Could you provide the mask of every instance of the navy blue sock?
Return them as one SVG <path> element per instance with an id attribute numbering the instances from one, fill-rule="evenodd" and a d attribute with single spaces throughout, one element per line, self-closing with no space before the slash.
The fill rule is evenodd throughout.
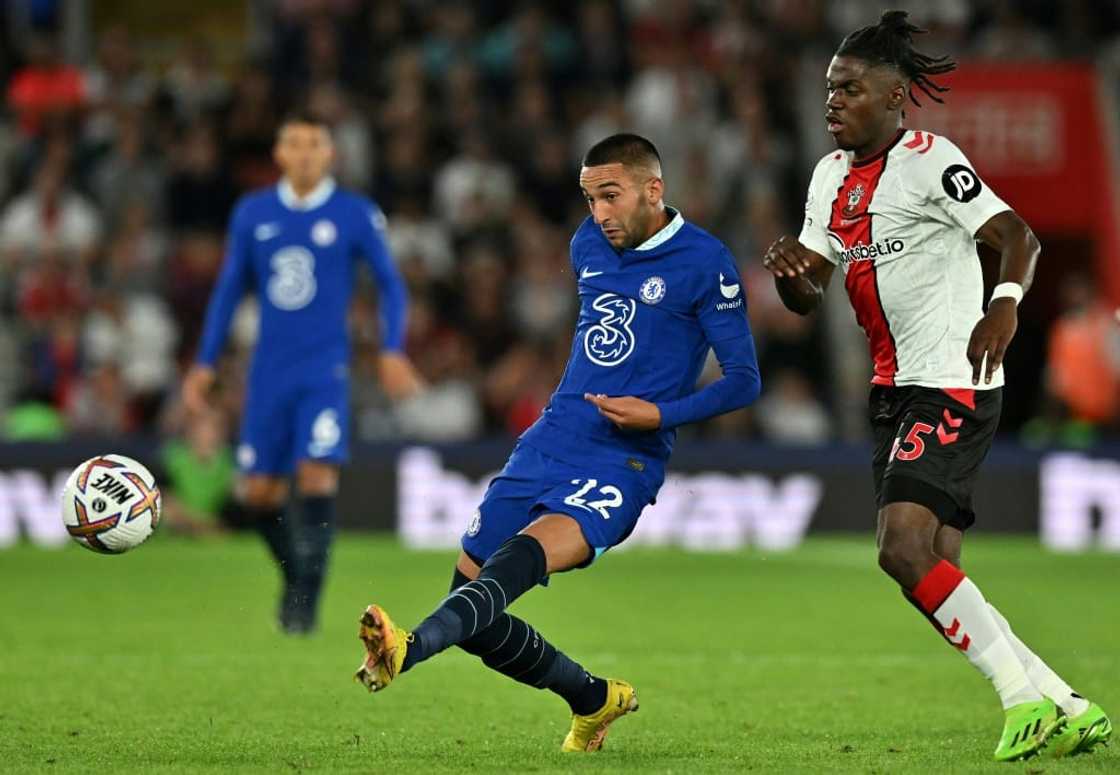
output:
<path id="1" fill-rule="evenodd" d="M 486 666 L 521 683 L 540 689 L 548 689 L 567 701 L 572 712 L 581 715 L 588 715 L 600 709 L 606 701 L 607 685 L 606 681 L 593 675 L 552 645 L 524 621 L 507 613 L 501 613 L 491 626 L 458 644 L 464 651 L 479 657 Z M 451 589 L 455 590 L 468 582 L 468 578 L 456 569 Z"/>
<path id="2" fill-rule="evenodd" d="M 299 507 L 299 519 L 296 543 L 298 560 L 296 582 L 299 604 L 303 609 L 309 625 L 313 624 L 329 559 L 329 553 L 335 531 L 335 497 L 314 495 L 302 497 Z"/>
<path id="3" fill-rule="evenodd" d="M 286 582 L 290 583 L 294 575 L 296 565 L 294 541 L 284 507 L 266 508 L 247 507 L 246 509 L 253 526 L 265 541 Z"/>
<path id="4" fill-rule="evenodd" d="M 401 670 L 405 670 L 451 646 L 464 641 L 492 625 L 510 604 L 544 578 L 547 570 L 546 555 L 539 542 L 531 536 L 520 534 L 510 539 L 497 549 L 481 568 L 478 578 L 462 585 L 444 600 L 438 608 L 413 631 L 414 641 L 409 648 Z"/>

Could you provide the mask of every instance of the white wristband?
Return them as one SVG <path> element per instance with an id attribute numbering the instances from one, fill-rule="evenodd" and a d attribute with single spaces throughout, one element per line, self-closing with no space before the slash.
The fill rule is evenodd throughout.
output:
<path id="1" fill-rule="evenodd" d="M 1020 303 L 1023 297 L 1023 290 L 1020 284 L 1013 282 L 1005 282 L 997 285 L 994 289 L 990 299 L 990 302 L 1000 298 L 1009 298 L 1014 299 L 1016 306 Z"/>

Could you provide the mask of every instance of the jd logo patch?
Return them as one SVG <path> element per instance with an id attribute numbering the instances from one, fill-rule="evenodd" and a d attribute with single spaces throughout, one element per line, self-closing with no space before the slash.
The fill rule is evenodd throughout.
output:
<path id="1" fill-rule="evenodd" d="M 957 202 L 966 203 L 978 196 L 982 190 L 982 185 L 976 173 L 964 165 L 957 164 L 949 167 L 944 171 L 941 179 L 943 188 L 948 196 Z"/>

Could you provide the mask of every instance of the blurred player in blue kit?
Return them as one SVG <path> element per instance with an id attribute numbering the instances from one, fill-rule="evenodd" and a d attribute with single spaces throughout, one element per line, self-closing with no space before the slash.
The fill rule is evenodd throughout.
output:
<path id="1" fill-rule="evenodd" d="M 480 658 L 486 666 L 527 685 L 552 691 L 567 701 L 572 713 L 571 729 L 561 748 L 566 751 L 597 751 L 612 721 L 639 707 L 634 688 L 626 682 L 594 676 L 549 643 L 534 628 L 504 610 L 520 596 L 555 573 L 585 567 L 630 535 L 645 505 L 652 503 L 663 481 L 678 426 L 741 408 L 758 398 L 760 380 L 742 284 L 732 255 L 724 245 L 664 204 L 660 157 L 648 139 L 623 133 L 599 141 L 584 157 L 579 183 L 591 211 L 571 241 L 571 264 L 578 288 L 580 311 L 567 368 L 543 415 L 521 437 L 503 470 L 492 482 L 465 532 L 449 596 L 411 633 L 394 624 L 381 606 L 371 604 L 361 618 L 360 633 L 368 654 L 355 677 L 373 692 L 384 689 L 401 673 L 455 644 Z M 724 375 L 697 392 L 695 386 L 710 349 L 718 358 Z"/>
<path id="2" fill-rule="evenodd" d="M 330 173 L 334 152 L 329 126 L 311 114 L 290 115 L 280 126 L 273 155 L 283 175 L 280 184 L 246 194 L 236 206 L 229 229 L 227 255 L 210 303 L 197 361 L 184 380 L 183 394 L 188 410 L 202 411 L 216 377 L 215 369 L 235 308 L 246 293 L 254 293 L 260 305 L 260 329 L 251 364 L 237 459 L 244 476 L 240 495 L 283 574 L 284 588 L 279 611 L 280 626 L 288 633 L 313 631 L 333 533 L 339 468 L 348 455 L 349 400 L 347 315 L 359 256 L 367 261 L 377 285 L 384 328 L 378 375 L 389 397 L 404 398 L 417 390 L 421 381 L 402 351 L 406 310 L 406 291 L 386 246 L 385 217 L 372 201 L 337 187 Z M 294 474 L 298 502 L 291 519 L 286 518 L 289 478 Z"/>

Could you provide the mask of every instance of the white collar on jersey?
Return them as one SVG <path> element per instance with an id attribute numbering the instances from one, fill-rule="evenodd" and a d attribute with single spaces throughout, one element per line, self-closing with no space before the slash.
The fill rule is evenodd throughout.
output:
<path id="1" fill-rule="evenodd" d="M 677 209 L 666 206 L 666 208 L 673 216 L 668 224 L 641 244 L 632 249 L 636 251 L 646 251 L 654 249 L 670 239 L 677 233 L 684 224 L 683 216 Z"/>
<path id="2" fill-rule="evenodd" d="M 315 209 L 324 204 L 334 191 L 336 187 L 335 178 L 327 176 L 315 188 L 304 197 L 299 197 L 287 179 L 282 179 L 276 188 L 280 200 L 284 206 L 291 210 L 302 211 L 307 211 Z"/>

